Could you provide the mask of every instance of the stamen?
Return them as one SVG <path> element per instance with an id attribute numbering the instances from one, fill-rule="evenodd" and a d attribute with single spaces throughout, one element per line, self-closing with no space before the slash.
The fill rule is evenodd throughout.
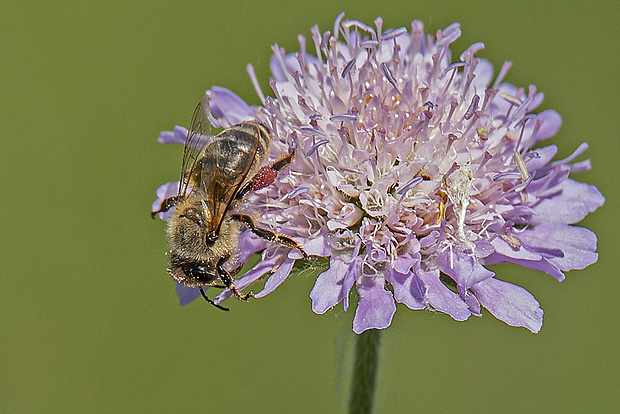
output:
<path id="1" fill-rule="evenodd" d="M 521 178 L 521 174 L 517 172 L 503 172 L 505 173 L 500 173 L 493 176 L 493 181 L 496 182 L 503 181 L 509 179 L 517 179 Z"/>
<path id="2" fill-rule="evenodd" d="M 246 70 L 250 77 L 255 90 L 260 100 L 264 107 L 265 101 L 265 97 L 260 86 L 255 73 L 254 68 L 252 64 L 247 64 L 246 69 Z"/>
<path id="3" fill-rule="evenodd" d="M 569 156 L 567 158 L 553 162 L 549 165 L 553 166 L 561 164 L 566 164 L 570 162 L 576 158 L 584 153 L 588 148 L 588 144 L 584 142 Z"/>
<path id="4" fill-rule="evenodd" d="M 313 145 L 308 152 L 305 153 L 305 157 L 309 157 L 314 154 L 319 147 L 328 143 L 330 141 L 326 139 L 322 139 L 324 140 L 320 140 Z"/>
<path id="5" fill-rule="evenodd" d="M 359 44 L 360 47 L 365 48 L 372 49 L 376 48 L 379 44 L 379 42 L 375 40 L 368 40 L 364 41 L 361 41 Z"/>
<path id="6" fill-rule="evenodd" d="M 514 191 L 517 192 L 521 192 L 530 184 L 533 179 L 533 176 L 529 175 L 526 180 L 521 183 L 513 188 Z M 524 202 L 528 200 L 524 199 Z"/>
<path id="7" fill-rule="evenodd" d="M 341 22 L 345 14 L 344 12 L 341 12 L 337 17 L 334 23 L 333 32 L 334 35 L 337 40 L 339 36 Z"/>
<path id="8" fill-rule="evenodd" d="M 480 98 L 477 94 L 475 94 L 464 116 L 465 119 L 468 120 L 473 116 L 478 106 L 478 105 Z"/>
<path id="9" fill-rule="evenodd" d="M 397 85 L 397 81 L 394 77 L 388 66 L 387 66 L 385 62 L 382 62 L 380 65 L 381 70 L 383 74 L 392 85 L 395 88 L 400 92 Z"/>
<path id="10" fill-rule="evenodd" d="M 458 70 L 458 68 L 468 66 L 468 63 L 464 62 L 455 62 L 447 67 L 442 73 L 442 76 L 444 76 L 449 72 L 453 70 Z"/>
<path id="11" fill-rule="evenodd" d="M 388 40 L 399 36 L 403 34 L 407 33 L 407 29 L 404 27 L 399 27 L 401 28 L 393 29 L 389 29 L 384 32 L 381 37 L 381 40 Z"/>
<path id="12" fill-rule="evenodd" d="M 415 177 L 409 181 L 395 192 L 399 195 L 403 195 L 409 190 L 417 185 L 423 181 L 423 178 L 420 176 L 416 177 Z"/>
<path id="13" fill-rule="evenodd" d="M 285 195 L 282 199 L 288 199 L 293 198 L 308 191 L 309 191 L 309 187 L 304 186 L 300 186 L 295 188 L 287 193 Z"/>
<path id="14" fill-rule="evenodd" d="M 341 76 L 344 79 L 356 62 L 356 59 L 351 59 L 345 66 L 343 69 Z"/>
<path id="15" fill-rule="evenodd" d="M 351 121 L 356 121 L 357 119 L 357 115 L 353 114 L 335 114 L 330 116 L 329 120 L 332 121 L 338 122 Z"/>
<path id="16" fill-rule="evenodd" d="M 500 95 L 501 98 L 512 104 L 517 106 L 521 105 L 522 101 L 518 98 L 514 96 L 508 94 L 504 92 L 501 92 Z"/>
<path id="17" fill-rule="evenodd" d="M 354 26 L 358 28 L 371 34 L 372 38 L 372 39 L 376 40 L 376 35 L 375 30 L 371 27 L 357 20 L 348 20 L 344 22 L 343 21 L 342 26 L 346 29 L 348 29 Z"/>
<path id="18" fill-rule="evenodd" d="M 301 127 L 301 132 L 308 135 L 318 136 L 324 138 L 327 136 L 324 132 L 314 128 L 303 127 L 302 129 Z"/>
<path id="19" fill-rule="evenodd" d="M 502 82 L 508 71 L 512 65 L 512 62 L 508 61 L 505 61 L 501 68 L 495 81 L 492 89 L 496 89 L 501 82 Z"/>

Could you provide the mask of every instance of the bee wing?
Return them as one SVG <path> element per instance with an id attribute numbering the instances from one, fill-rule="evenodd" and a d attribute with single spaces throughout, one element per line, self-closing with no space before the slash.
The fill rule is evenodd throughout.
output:
<path id="1" fill-rule="evenodd" d="M 258 148 L 258 139 L 241 142 L 231 137 L 222 138 L 211 142 L 209 149 L 213 149 L 213 155 L 214 163 L 213 168 L 204 168 L 202 181 L 205 185 L 204 190 L 208 200 L 212 201 L 211 229 L 217 232 L 225 214 L 230 209 L 237 191 L 246 181 L 250 170 L 254 162 Z M 227 132 L 232 135 L 236 132 Z"/>
<path id="2" fill-rule="evenodd" d="M 197 163 L 198 156 L 208 143 L 211 137 L 209 134 L 210 130 L 210 123 L 206 112 L 210 110 L 208 98 L 205 96 L 198 104 L 193 113 L 187 133 L 184 149 L 178 193 L 180 195 L 186 195 L 190 187 L 199 184 L 195 181 L 200 175 L 199 167 Z"/>

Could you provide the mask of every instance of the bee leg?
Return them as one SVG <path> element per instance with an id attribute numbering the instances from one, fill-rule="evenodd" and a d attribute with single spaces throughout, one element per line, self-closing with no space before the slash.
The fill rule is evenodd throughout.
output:
<path id="1" fill-rule="evenodd" d="M 183 198 L 183 196 L 177 195 L 164 199 L 162 202 L 159 209 L 156 211 L 151 212 L 151 217 L 154 219 L 157 214 L 160 213 L 168 211 L 171 208 L 180 202 Z"/>
<path id="2" fill-rule="evenodd" d="M 239 190 L 235 196 L 236 199 L 241 199 L 251 191 L 256 191 L 273 183 L 278 172 L 285 168 L 293 161 L 295 154 L 294 149 L 289 154 L 280 158 L 270 165 L 261 167 L 257 173 L 242 187 Z"/>
<path id="3" fill-rule="evenodd" d="M 224 263 L 229 257 L 221 257 L 218 262 L 216 266 L 218 274 L 221 280 L 224 284 L 232 293 L 236 297 L 241 300 L 246 301 L 251 297 L 255 296 L 251 291 L 247 294 L 242 294 L 234 285 L 234 281 L 231 275 L 224 267 Z"/>
<path id="4" fill-rule="evenodd" d="M 239 221 L 259 237 L 271 242 L 276 242 L 289 247 L 299 250 L 305 260 L 309 260 L 309 256 L 298 242 L 287 236 L 286 235 L 278 234 L 268 229 L 256 227 L 251 217 L 247 215 L 239 214 L 232 215 L 232 219 Z"/>
<path id="5" fill-rule="evenodd" d="M 215 304 L 213 300 L 209 299 L 201 286 L 199 289 L 202 296 L 206 301 L 217 308 L 222 310 L 225 311 L 229 311 L 229 309 L 222 306 L 218 304 Z"/>

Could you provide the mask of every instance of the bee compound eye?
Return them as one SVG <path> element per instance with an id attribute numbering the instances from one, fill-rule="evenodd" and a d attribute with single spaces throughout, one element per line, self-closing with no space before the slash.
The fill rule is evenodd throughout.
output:
<path id="1" fill-rule="evenodd" d="M 206 239 L 206 241 L 211 244 L 216 241 L 218 237 L 215 231 L 211 231 L 207 234 Z"/>

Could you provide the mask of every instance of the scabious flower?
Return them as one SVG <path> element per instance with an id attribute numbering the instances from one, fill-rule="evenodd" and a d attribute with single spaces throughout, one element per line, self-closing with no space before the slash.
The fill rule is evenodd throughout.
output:
<path id="1" fill-rule="evenodd" d="M 544 97 L 532 84 L 526 90 L 503 82 L 511 63 L 506 61 L 494 80 L 491 63 L 474 55 L 485 46 L 480 42 L 468 47 L 454 63 L 449 46 L 462 34 L 457 23 L 431 36 L 424 33 L 422 22 L 413 21 L 410 28 L 384 30 L 381 17 L 374 20 L 374 28 L 355 20 L 344 21 L 342 13 L 336 20 L 333 32 L 322 33 L 314 26 L 310 45 L 299 35 L 300 52 L 289 54 L 275 44 L 272 49 L 270 86 L 275 97 L 264 95 L 251 65 L 247 68 L 262 104 L 251 107 L 231 91 L 217 86 L 207 91 L 214 127 L 227 127 L 246 119 L 257 119 L 271 129 L 274 139 L 270 154 L 274 159 L 296 147 L 296 159 L 274 184 L 250 195 L 247 202 L 261 213 L 261 222 L 297 239 L 309 254 L 329 258 L 329 269 L 319 275 L 310 294 L 313 311 L 321 315 L 341 302 L 346 312 L 353 288 L 358 298 L 353 324 L 353 332 L 389 327 L 399 302 L 411 309 L 429 309 L 445 313 L 461 322 L 471 315 L 480 316 L 482 306 L 503 322 L 538 332 L 542 325 L 543 312 L 535 298 L 525 289 L 497 278 L 489 265 L 506 262 L 546 272 L 561 282 L 565 271 L 584 268 L 597 260 L 596 237 L 590 230 L 572 225 L 603 204 L 604 198 L 595 187 L 569 179 L 569 173 L 590 169 L 590 161 L 572 162 L 588 148 L 584 143 L 567 159 L 553 161 L 557 146 L 537 146 L 558 132 L 562 118 L 553 110 L 534 113 Z M 267 295 L 284 281 L 301 255 L 296 251 L 255 238 L 246 231 L 241 240 L 239 262 L 262 250 L 262 260 L 235 283 L 243 289 L 261 277 L 270 274 L 258 298 Z M 183 142 L 186 131 L 178 126 L 174 132 L 161 133 L 161 142 Z M 176 183 L 159 188 L 157 205 L 176 190 Z M 178 287 L 182 303 L 195 299 L 197 292 Z M 217 304 L 231 296 L 226 290 L 216 298 Z"/>

